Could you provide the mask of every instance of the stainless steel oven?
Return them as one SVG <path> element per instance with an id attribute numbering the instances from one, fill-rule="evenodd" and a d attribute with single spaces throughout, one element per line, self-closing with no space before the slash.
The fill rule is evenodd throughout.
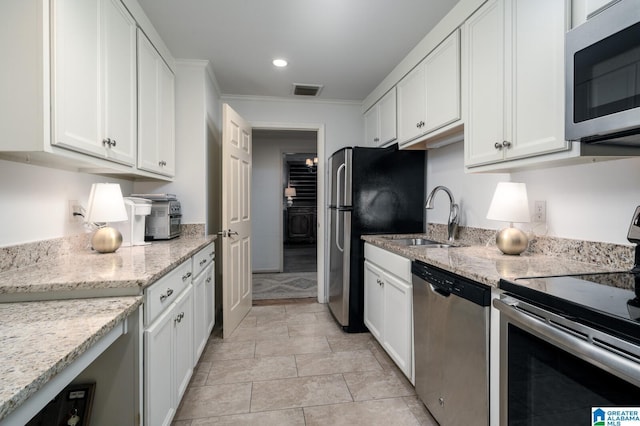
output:
<path id="1" fill-rule="evenodd" d="M 565 135 L 567 140 L 591 143 L 601 143 L 640 146 L 640 6 L 637 0 L 618 0 L 612 2 L 605 8 L 582 24 L 568 32 L 566 36 L 566 104 Z"/>
<path id="2" fill-rule="evenodd" d="M 592 413 L 614 407 L 640 407 L 640 312 L 632 306 L 638 302 L 633 290 L 599 284 L 597 275 L 583 276 L 528 278 L 499 282 L 505 293 L 502 298 L 494 300 L 493 304 L 500 312 L 500 425 L 580 425 L 595 424 Z M 602 274 L 601 279 L 635 282 L 636 278 L 632 273 Z"/>

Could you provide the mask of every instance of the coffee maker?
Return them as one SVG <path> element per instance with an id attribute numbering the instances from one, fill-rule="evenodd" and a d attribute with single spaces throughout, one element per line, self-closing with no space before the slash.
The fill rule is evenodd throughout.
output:
<path id="1" fill-rule="evenodd" d="M 152 201 L 147 199 L 136 197 L 123 197 L 128 218 L 127 222 L 122 222 L 115 224 L 122 234 L 123 240 L 122 247 L 132 246 L 137 246 L 151 244 L 145 241 L 145 222 L 146 218 L 151 212 Z"/>

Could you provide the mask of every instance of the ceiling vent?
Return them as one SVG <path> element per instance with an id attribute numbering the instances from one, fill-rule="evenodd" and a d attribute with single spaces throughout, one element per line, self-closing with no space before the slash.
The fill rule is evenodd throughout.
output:
<path id="1" fill-rule="evenodd" d="M 314 84 L 303 84 L 293 83 L 293 94 L 299 96 L 308 96 L 313 97 L 318 96 L 322 89 L 324 85 Z"/>

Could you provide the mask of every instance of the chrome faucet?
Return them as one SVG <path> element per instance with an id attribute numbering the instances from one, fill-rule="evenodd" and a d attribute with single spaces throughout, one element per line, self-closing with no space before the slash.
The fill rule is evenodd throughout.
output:
<path id="1" fill-rule="evenodd" d="M 425 206 L 426 209 L 433 209 L 433 200 L 435 193 L 442 189 L 449 196 L 450 204 L 450 209 L 448 221 L 448 241 L 453 241 L 458 227 L 459 221 L 459 206 L 455 202 L 454 197 L 452 193 L 447 187 L 443 186 L 436 186 L 430 193 L 427 198 Z"/>

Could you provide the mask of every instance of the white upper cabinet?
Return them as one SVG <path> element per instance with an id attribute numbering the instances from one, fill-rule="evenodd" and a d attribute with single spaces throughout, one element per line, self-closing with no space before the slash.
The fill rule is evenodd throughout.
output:
<path id="1" fill-rule="evenodd" d="M 522 0 L 516 1 L 490 0 L 466 21 L 463 28 L 464 37 L 463 46 L 463 89 L 466 93 L 465 138 L 465 166 L 471 167 L 536 156 L 549 153 L 568 150 L 571 146 L 564 139 L 564 36 L 567 25 L 567 7 L 564 1 L 550 0 Z"/>
<path id="2" fill-rule="evenodd" d="M 439 130 L 458 122 L 461 118 L 460 109 L 460 41 L 459 30 L 455 30 L 416 67 L 397 84 L 398 110 L 398 139 L 400 144 L 407 144 L 423 136 Z"/>
<path id="3" fill-rule="evenodd" d="M 366 112 L 364 117 L 365 121 L 365 146 L 377 147 L 382 146 L 396 139 L 396 88 L 394 87 L 387 93 L 370 109 Z"/>
<path id="4" fill-rule="evenodd" d="M 144 170 L 174 177 L 175 171 L 175 94 L 174 90 L 175 80 L 174 75 L 151 43 L 143 33 L 139 30 L 138 41 L 138 79 L 139 83 L 138 92 L 138 168 Z"/>
<path id="5" fill-rule="evenodd" d="M 57 0 L 53 2 L 53 47 L 52 51 L 53 69 L 54 134 L 52 144 L 98 157 L 129 165 L 135 165 L 136 131 L 136 23 L 119 0 Z"/>

